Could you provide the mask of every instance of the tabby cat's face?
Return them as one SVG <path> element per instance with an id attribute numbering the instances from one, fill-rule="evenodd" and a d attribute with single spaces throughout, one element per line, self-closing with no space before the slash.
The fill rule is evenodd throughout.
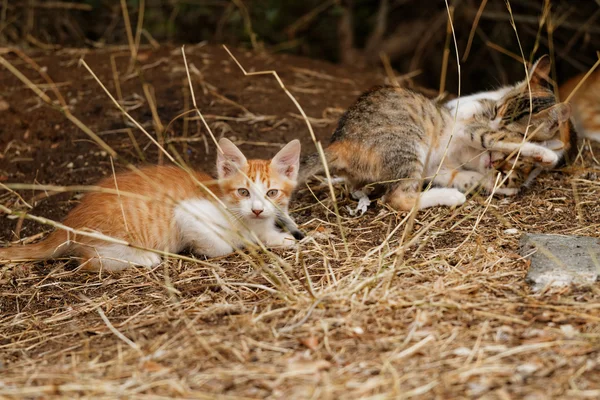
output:
<path id="1" fill-rule="evenodd" d="M 549 78 L 550 68 L 550 62 L 547 57 L 543 57 L 531 67 L 529 74 L 529 81 L 525 80 L 515 85 L 498 101 L 487 101 L 484 105 L 486 116 L 491 119 L 490 126 L 494 129 L 501 129 L 513 133 L 512 140 L 521 140 L 526 132 L 528 141 L 544 141 L 547 145 L 560 149 L 563 145 L 560 138 L 560 125 L 569 120 L 571 113 L 571 107 L 566 103 L 559 103 L 555 95 Z M 509 175 L 502 186 L 510 188 L 519 188 L 529 183 L 540 169 L 530 161 L 514 155 L 509 155 L 504 158 L 499 156 L 491 162 L 492 168 L 504 175 Z M 556 146 L 557 141 L 560 145 Z"/>
<path id="2" fill-rule="evenodd" d="M 570 116 L 571 108 L 567 103 L 558 103 L 553 91 L 544 87 L 531 87 L 531 92 L 525 82 L 517 85 L 495 104 L 490 104 L 488 114 L 491 119 L 491 128 L 496 129 L 501 129 L 522 135 L 526 132 L 529 139 L 535 141 L 543 141 L 555 138 L 559 133 L 560 124 L 568 120 Z"/>

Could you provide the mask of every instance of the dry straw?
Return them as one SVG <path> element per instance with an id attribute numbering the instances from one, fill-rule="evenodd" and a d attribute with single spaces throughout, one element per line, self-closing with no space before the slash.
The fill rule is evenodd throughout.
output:
<path id="1" fill-rule="evenodd" d="M 544 289 L 534 293 L 525 281 L 528 264 L 518 253 L 518 232 L 542 232 L 598 236 L 600 210 L 597 206 L 598 167 L 593 147 L 584 148 L 571 170 L 541 175 L 530 190 L 513 199 L 482 198 L 475 192 L 465 206 L 454 210 L 436 208 L 400 215 L 379 204 L 357 219 L 346 213 L 345 206 L 355 206 L 327 181 L 327 192 L 301 190 L 294 202 L 302 228 L 313 237 L 296 250 L 268 252 L 260 248 L 205 262 L 186 255 L 165 254 L 166 262 L 154 269 L 133 268 L 119 275 L 91 275 L 69 268 L 62 259 L 52 263 L 16 263 L 0 266 L 0 398 L 91 398 L 387 398 L 599 398 L 598 365 L 600 354 L 600 291 L 598 286 Z M 325 130 L 315 133 L 301 105 L 312 99 L 311 94 L 292 91 L 294 86 L 352 97 L 356 86 L 362 89 L 374 82 L 340 68 L 286 77 L 300 66 L 289 66 L 277 56 L 267 56 L 286 79 L 287 90 L 278 74 L 276 89 L 259 79 L 248 78 L 275 102 L 293 101 L 304 121 L 286 120 L 294 130 L 313 133 L 314 144 L 328 136 Z M 113 157 L 117 165 L 127 165 L 111 145 L 129 142 L 129 134 L 121 139 L 97 134 L 71 113 L 56 86 L 38 69 L 58 103 L 26 77 L 25 69 L 1 57 L 0 62 L 49 106 L 55 107 Z M 95 191 L 95 186 L 36 185 L 11 183 L 0 195 L 2 210 L 46 222 L 26 211 L 31 189 L 50 192 Z M 270 127 L 250 104 L 221 102 L 210 110 L 215 116 L 237 118 L 236 128 L 248 123 L 246 110 L 253 113 L 256 125 Z M 216 139 L 193 94 L 191 63 L 178 74 L 190 86 L 193 111 L 212 140 Z M 216 62 L 202 73 L 214 85 L 214 92 L 223 95 L 221 64 Z M 200 51 L 222 63 L 232 61 L 219 47 L 203 46 L 189 58 L 194 62 Z M 169 160 L 180 160 L 149 132 L 140 134 Z M 96 75 L 99 83 L 120 79 L 115 62 L 112 68 Z M 117 90 L 116 106 L 122 108 L 123 90 L 144 90 L 130 82 Z M 178 48 L 166 63 L 173 69 L 182 64 Z M 324 108 L 338 103 L 326 97 L 316 103 Z M 262 57 L 250 57 L 248 63 L 264 66 Z M 156 82 L 156 110 L 163 99 Z M 194 136 L 172 134 L 171 139 L 188 139 Z M 247 81 L 235 86 L 243 92 Z M 119 196 L 135 196 L 115 189 Z"/>

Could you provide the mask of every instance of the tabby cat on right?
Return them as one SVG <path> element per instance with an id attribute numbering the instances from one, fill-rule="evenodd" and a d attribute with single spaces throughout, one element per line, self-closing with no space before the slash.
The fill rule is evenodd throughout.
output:
<path id="1" fill-rule="evenodd" d="M 529 132 L 541 141 L 554 139 L 562 124 L 570 117 L 570 106 L 557 103 L 552 91 L 548 90 L 546 66 L 550 64 L 542 59 L 531 68 L 529 80 L 515 85 L 502 94 L 498 101 L 479 102 L 480 108 L 469 116 L 455 120 L 449 108 L 410 90 L 394 87 L 377 87 L 363 94 L 342 117 L 324 154 L 332 175 L 339 175 L 345 178 L 355 190 L 376 185 L 384 190 L 384 201 L 395 209 L 410 210 L 418 203 L 419 209 L 438 205 L 455 206 L 465 202 L 464 192 L 477 184 L 486 190 L 508 195 L 516 195 L 520 186 L 494 188 L 496 166 L 503 165 L 508 174 L 513 173 L 510 155 L 519 151 L 521 158 L 541 167 L 553 167 L 561 161 L 561 154 L 541 144 L 523 141 L 523 135 L 530 123 Z M 302 159 L 299 183 L 324 170 L 318 153 Z M 420 191 L 423 181 L 444 187 Z M 534 98 L 533 114 L 529 113 L 529 87 Z M 366 208 L 363 201 L 362 212 Z"/>

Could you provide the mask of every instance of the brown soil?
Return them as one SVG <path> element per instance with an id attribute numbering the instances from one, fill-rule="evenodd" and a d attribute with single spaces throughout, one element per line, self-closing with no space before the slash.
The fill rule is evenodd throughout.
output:
<path id="1" fill-rule="evenodd" d="M 117 68 L 121 77 L 121 89 L 133 117 L 149 131 L 153 133 L 152 116 L 142 87 L 145 83 L 151 85 L 161 121 L 165 126 L 184 111 L 184 97 L 190 92 L 180 48 L 162 48 L 156 51 L 142 51 L 138 74 L 126 75 L 130 55 L 123 51 L 62 51 L 55 54 L 34 54 L 31 58 L 47 71 L 71 106 L 71 112 L 110 145 L 124 159 L 116 162 L 117 168 L 127 162 L 136 164 L 158 162 L 158 149 L 129 122 L 125 123 L 119 111 L 86 70 L 78 65 L 78 58 L 82 57 L 115 96 L 115 88 L 110 60 L 111 54 L 116 54 Z M 3 69 L 0 78 L 1 95 L 11 107 L 0 114 L 0 181 L 64 185 L 91 184 L 111 171 L 110 160 L 107 154 L 83 132 L 67 120 L 61 113 L 45 104 L 9 72 Z M 200 72 L 192 75 L 198 105 L 218 138 L 223 135 L 242 143 L 241 148 L 250 157 L 268 157 L 281 145 L 295 138 L 301 139 L 306 152 L 315 150 L 305 123 L 299 116 L 299 112 L 271 75 L 246 77 L 221 47 L 188 46 L 186 53 L 191 69 Z M 236 55 L 248 71 L 275 70 L 301 104 L 308 116 L 319 120 L 312 125 L 319 139 L 326 140 L 331 133 L 341 113 L 360 93 L 371 85 L 383 83 L 383 76 L 358 70 L 340 69 L 331 64 L 290 56 L 253 55 L 237 50 Z M 185 155 L 190 164 L 199 169 L 213 171 L 215 155 L 208 135 L 199 121 L 190 121 L 187 147 L 181 141 L 172 143 L 179 154 Z M 67 195 L 38 202 L 31 212 L 54 219 L 61 218 L 69 207 Z M 31 66 L 14 56 L 7 58 L 35 83 L 47 84 Z M 181 139 L 183 134 L 183 121 L 180 117 L 170 127 L 166 138 Z M 134 134 L 146 160 L 140 159 L 127 133 L 119 130 L 133 127 Z M 14 225 L 1 217 L 0 237 L 9 238 Z M 40 230 L 27 221 L 21 234 L 27 236 Z"/>
<path id="2" fill-rule="evenodd" d="M 362 218 L 351 217 L 344 206 L 354 204 L 340 192 L 341 226 L 332 212 L 333 203 L 324 189 L 313 195 L 304 189 L 294 202 L 294 216 L 314 239 L 297 250 L 248 257 L 237 255 L 211 261 L 211 267 L 171 260 L 151 271 L 136 269 L 110 276 L 77 272 L 64 261 L 1 266 L 0 281 L 0 396 L 130 398 L 150 396 L 206 398 L 219 394 L 233 397 L 352 398 L 371 396 L 433 398 L 572 398 L 600 396 L 600 285 L 532 292 L 524 278 L 529 264 L 518 255 L 518 235 L 505 231 L 565 233 L 600 237 L 597 166 L 590 148 L 585 146 L 575 167 L 541 176 L 528 191 L 512 199 L 488 199 L 475 195 L 460 210 L 430 209 L 419 213 L 414 224 L 417 235 L 402 239 L 403 226 L 392 236 L 391 231 L 406 217 L 376 204 Z M 152 114 L 141 85 L 148 83 L 154 91 L 159 115 L 164 126 L 192 105 L 184 99 L 188 84 L 179 48 L 142 51 L 138 74 L 126 75 L 129 54 L 112 49 L 99 51 L 62 51 L 55 54 L 30 54 L 59 86 L 73 113 L 120 154 L 115 166 L 160 162 L 157 149 L 139 130 L 131 129 L 145 159 L 139 157 L 119 112 L 77 60 L 82 56 L 112 93 L 116 92 L 109 57 L 115 53 L 125 103 L 132 116 L 153 134 Z M 221 47 L 189 46 L 187 50 L 197 102 L 217 138 L 223 134 L 237 142 L 248 156 L 266 158 L 291 139 L 301 138 L 305 153 L 314 149 L 304 121 L 271 74 L 245 77 Z M 63 185 L 90 184 L 112 171 L 109 157 L 88 136 L 43 102 L 4 68 L 0 72 L 0 95 L 11 107 L 0 113 L 0 182 L 37 183 Z M 312 120 L 318 138 L 326 142 L 343 110 L 367 87 L 385 82 L 383 75 L 290 56 L 234 52 L 247 71 L 276 70 Z M 171 125 L 165 137 L 193 166 L 212 171 L 216 152 L 198 120 L 190 120 L 187 133 L 181 117 Z M 78 199 L 72 192 L 41 197 L 38 192 L 19 191 L 24 200 L 35 206 L 27 212 L 59 221 Z M 45 83 L 29 65 L 13 55 L 2 55 L 36 83 Z M 0 216 L 0 239 L 13 240 L 18 221 Z M 28 207 L 13 194 L 0 192 L 0 204 L 17 211 Z M 18 234 L 23 239 L 49 228 L 26 221 Z"/>

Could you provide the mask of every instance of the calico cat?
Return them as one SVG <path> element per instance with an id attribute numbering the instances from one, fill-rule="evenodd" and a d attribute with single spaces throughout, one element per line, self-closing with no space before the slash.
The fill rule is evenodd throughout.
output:
<path id="1" fill-rule="evenodd" d="M 531 131 L 544 138 L 554 137 L 561 123 L 568 119 L 570 111 L 568 105 L 552 103 L 535 109 L 531 117 L 523 112 L 522 105 L 518 100 L 500 104 L 488 102 L 470 118 L 460 118 L 455 122 L 451 111 L 442 105 L 408 89 L 386 86 L 375 88 L 363 94 L 341 118 L 329 145 L 324 152 L 330 171 L 347 179 L 352 187 L 359 189 L 372 184 L 383 186 L 384 201 L 397 210 L 411 210 L 418 201 L 419 208 L 441 205 L 456 206 L 465 202 L 466 198 L 462 192 L 477 184 L 489 192 L 494 189 L 494 166 L 508 155 L 520 151 L 520 156 L 544 167 L 553 167 L 560 161 L 560 156 L 547 147 L 522 140 L 527 123 L 531 124 Z M 299 182 L 303 182 L 311 176 L 323 172 L 323 166 L 317 153 L 302 159 Z M 530 86 L 534 88 L 544 85 L 535 65 L 531 71 Z M 443 187 L 419 192 L 423 180 Z M 519 189 L 500 187 L 495 193 L 514 195 Z M 520 88 L 503 94 L 511 99 L 520 99 Z"/>
<path id="2" fill-rule="evenodd" d="M 290 233 L 279 230 L 275 223 L 277 218 L 286 218 L 292 231 L 296 229 L 287 215 L 289 198 L 295 186 L 299 167 L 300 143 L 297 139 L 289 143 L 270 160 L 248 160 L 232 142 L 224 138 L 218 141 L 223 153 L 218 152 L 217 161 L 218 181 L 203 172 L 189 172 L 175 166 L 155 166 L 143 168 L 138 173 L 126 172 L 104 179 L 97 184 L 107 192 L 92 192 L 85 195 L 80 203 L 67 216 L 63 224 L 76 230 L 95 232 L 129 242 L 132 246 L 112 243 L 98 238 L 56 230 L 39 243 L 0 249 L 0 260 L 47 259 L 69 254 L 82 258 L 85 269 L 114 271 L 123 269 L 132 264 L 151 267 L 161 263 L 161 255 L 143 249 L 152 249 L 174 253 L 190 248 L 194 253 L 214 257 L 228 254 L 250 242 L 260 241 L 268 247 L 291 246 L 296 242 Z M 201 183 L 226 206 L 225 210 L 214 197 L 197 183 Z"/>
<path id="3" fill-rule="evenodd" d="M 458 120 L 467 122 L 472 119 L 489 120 L 491 128 L 501 131 L 505 131 L 504 127 L 513 126 L 508 132 L 499 132 L 495 135 L 497 140 L 508 141 L 523 141 L 523 135 L 526 131 L 530 113 L 533 119 L 539 120 L 547 115 L 546 124 L 554 123 L 541 129 L 531 120 L 532 126 L 527 132 L 527 141 L 536 142 L 555 151 L 559 159 L 555 166 L 560 166 L 573 161 L 577 151 L 577 132 L 569 118 L 572 114 L 570 105 L 565 103 L 559 103 L 553 90 L 553 86 L 549 77 L 551 66 L 550 58 L 546 55 L 541 57 L 531 68 L 529 72 L 530 81 L 524 80 L 512 86 L 507 86 L 491 91 L 482 92 L 449 101 L 445 105 Z"/>
<path id="4" fill-rule="evenodd" d="M 579 87 L 577 91 L 569 101 L 573 108 L 573 117 L 574 123 L 578 131 L 582 136 L 595 141 L 600 141 L 600 68 L 590 75 L 583 85 Z M 559 95 L 562 100 L 566 100 L 573 90 L 585 75 L 584 73 L 570 79 L 559 87 Z"/>

